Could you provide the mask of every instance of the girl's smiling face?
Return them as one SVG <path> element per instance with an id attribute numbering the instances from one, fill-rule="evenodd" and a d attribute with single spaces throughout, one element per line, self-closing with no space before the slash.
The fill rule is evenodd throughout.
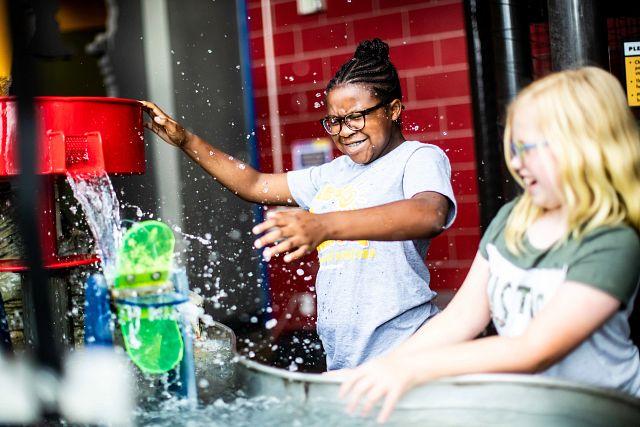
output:
<path id="1" fill-rule="evenodd" d="M 560 190 L 559 169 L 558 162 L 538 124 L 535 110 L 526 104 L 522 104 L 514 111 L 512 127 L 512 156 L 509 164 L 521 179 L 524 189 L 531 197 L 534 204 L 546 210 L 554 210 L 560 208 L 563 203 L 562 195 Z"/>
<path id="2" fill-rule="evenodd" d="M 339 150 L 357 164 L 367 164 L 386 154 L 399 144 L 392 139 L 394 122 L 399 117 L 401 110 L 401 104 L 399 100 L 394 101 L 371 112 L 364 117 L 365 124 L 362 129 L 355 131 L 350 129 L 343 123 L 339 134 L 332 136 L 332 140 Z M 344 117 L 349 114 L 365 110 L 379 104 L 380 100 L 373 96 L 371 92 L 366 86 L 359 84 L 346 84 L 334 87 L 327 95 L 328 116 Z"/>

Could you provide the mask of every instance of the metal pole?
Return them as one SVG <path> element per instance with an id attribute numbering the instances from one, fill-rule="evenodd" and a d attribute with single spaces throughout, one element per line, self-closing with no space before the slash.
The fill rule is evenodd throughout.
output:
<path id="1" fill-rule="evenodd" d="M 498 211 L 503 201 L 503 177 L 500 171 L 500 165 L 503 161 L 500 148 L 500 144 L 495 97 L 495 86 L 492 47 L 490 41 L 490 19 L 489 10 L 483 0 L 465 0 L 464 4 L 469 66 L 474 124 L 474 136 L 476 159 L 481 227 L 484 231 Z"/>
<path id="2" fill-rule="evenodd" d="M 516 195 L 518 190 L 507 169 L 504 161 L 502 139 L 508 104 L 513 100 L 519 90 L 532 80 L 532 71 L 526 2 L 517 0 L 465 0 L 464 3 L 474 119 L 474 128 L 481 222 L 481 227 L 485 229 L 502 205 Z"/>
<path id="3" fill-rule="evenodd" d="M 602 13 L 600 1 L 596 0 L 548 0 L 549 32 L 551 47 L 552 68 L 555 71 L 587 65 L 595 65 L 608 69 L 608 60 L 606 22 Z"/>
<path id="4" fill-rule="evenodd" d="M 509 104 L 515 97 L 518 91 L 532 81 L 532 65 L 529 35 L 529 25 L 526 13 L 526 2 L 521 0 L 491 0 L 492 39 L 494 51 L 495 76 L 497 95 L 499 124 L 503 127 L 505 123 L 506 111 Z"/>
<path id="5" fill-rule="evenodd" d="M 57 373 L 61 372 L 61 353 L 58 343 L 54 338 L 51 304 L 48 289 L 48 273 L 43 267 L 42 261 L 40 228 L 38 217 L 42 181 L 36 174 L 36 132 L 35 109 L 33 99 L 37 82 L 34 73 L 35 62 L 30 45 L 31 39 L 29 33 L 28 17 L 22 2 L 12 1 L 8 3 L 10 8 L 10 20 L 13 48 L 13 87 L 17 97 L 20 174 L 17 179 L 18 225 L 22 236 L 29 273 L 24 276 L 23 292 L 32 303 L 35 325 L 35 334 L 33 345 L 36 359 L 44 367 Z"/>
<path id="6" fill-rule="evenodd" d="M 497 122 L 501 157 L 504 159 L 502 141 L 506 119 L 507 107 L 521 89 L 532 81 L 532 64 L 529 34 L 529 23 L 527 17 L 527 3 L 523 0 L 491 0 L 490 5 L 495 82 L 497 109 Z M 507 201 L 518 195 L 519 188 L 511 178 L 503 159 L 499 164 L 503 184 L 502 191 Z"/>

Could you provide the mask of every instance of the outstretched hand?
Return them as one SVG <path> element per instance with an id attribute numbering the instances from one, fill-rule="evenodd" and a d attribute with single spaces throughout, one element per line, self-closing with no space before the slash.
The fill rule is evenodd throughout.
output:
<path id="1" fill-rule="evenodd" d="M 138 101 L 143 105 L 144 109 L 152 120 L 144 123 L 144 126 L 152 131 L 161 138 L 168 143 L 181 149 L 188 140 L 189 132 L 185 129 L 177 122 L 165 113 L 155 104 L 147 101 Z"/>
<path id="2" fill-rule="evenodd" d="M 339 371 L 336 377 L 344 379 L 338 394 L 340 398 L 347 400 L 347 412 L 351 414 L 355 413 L 359 405 L 363 404 L 359 413 L 363 416 L 367 416 L 378 402 L 383 399 L 382 407 L 376 420 L 380 423 L 387 421 L 401 397 L 410 389 L 416 385 L 414 373 L 406 360 L 390 357 L 381 357 L 364 364 L 355 369 Z"/>
<path id="3" fill-rule="evenodd" d="M 284 262 L 290 262 L 311 252 L 327 238 L 327 228 L 324 222 L 322 214 L 315 214 L 299 209 L 287 210 L 267 213 L 267 220 L 255 226 L 252 230 L 254 234 L 266 233 L 255 241 L 254 246 L 259 249 L 269 245 L 273 245 L 264 249 L 263 256 L 267 261 L 273 256 L 285 252 Z"/>

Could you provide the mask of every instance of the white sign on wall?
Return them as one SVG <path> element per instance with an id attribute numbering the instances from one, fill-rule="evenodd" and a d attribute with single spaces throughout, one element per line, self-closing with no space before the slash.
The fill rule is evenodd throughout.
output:
<path id="1" fill-rule="evenodd" d="M 313 166 L 317 166 L 328 162 L 333 159 L 333 143 L 328 138 L 319 138 L 315 139 L 294 141 L 291 146 L 292 164 L 294 170 L 303 169 Z"/>

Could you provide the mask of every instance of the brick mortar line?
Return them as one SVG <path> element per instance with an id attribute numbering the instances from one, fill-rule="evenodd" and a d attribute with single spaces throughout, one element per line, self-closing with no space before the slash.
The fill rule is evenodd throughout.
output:
<path id="1" fill-rule="evenodd" d="M 427 255 L 426 263 L 429 269 L 446 268 L 454 268 L 452 269 L 461 268 L 469 268 L 473 260 L 472 259 L 466 260 L 433 260 L 429 259 L 428 254 Z M 462 283 L 459 284 L 462 285 Z"/>
<path id="2" fill-rule="evenodd" d="M 471 96 L 462 96 L 458 97 L 440 98 L 428 100 L 409 101 L 404 103 L 407 109 L 407 110 L 429 108 L 441 106 L 446 107 L 458 105 L 463 105 L 471 103 Z"/>
<path id="3" fill-rule="evenodd" d="M 464 63 L 465 64 L 454 64 L 437 67 L 426 67 L 399 72 L 399 78 L 414 78 L 424 76 L 430 76 L 440 74 L 450 73 L 468 70 L 468 64 Z M 279 94 L 290 94 L 320 89 L 324 90 L 326 84 L 318 79 L 316 83 L 287 84 L 286 86 L 279 85 L 278 90 Z M 267 88 L 261 89 L 254 89 L 254 96 L 265 96 L 267 92 Z M 324 62 L 323 64 L 323 72 L 324 70 Z"/>
<path id="4" fill-rule="evenodd" d="M 431 66 L 406 70 L 402 70 L 398 73 L 400 78 L 407 77 L 415 77 L 438 74 L 455 72 L 468 70 L 468 63 L 464 62 L 466 63 L 461 63 L 442 65 Z"/>
<path id="5" fill-rule="evenodd" d="M 437 107 L 445 108 L 445 107 L 469 104 L 471 102 L 470 97 L 456 97 L 454 98 L 442 98 L 430 101 L 423 101 L 407 103 L 407 109 L 412 110 Z M 285 115 L 281 115 L 281 124 L 293 124 L 309 122 L 320 118 L 323 114 L 324 108 L 318 108 L 316 113 L 310 112 Z M 268 115 L 264 118 L 256 117 L 257 124 L 261 125 L 263 124 L 268 125 Z M 460 130 L 447 130 L 448 133 L 459 131 Z M 423 132 L 413 133 L 411 134 L 423 134 Z"/>
<path id="6" fill-rule="evenodd" d="M 416 140 L 428 143 L 432 143 L 435 141 L 445 142 L 450 139 L 458 139 L 468 137 L 473 138 L 472 130 L 463 130 L 459 131 L 453 136 L 448 135 L 444 137 L 437 134 L 428 135 L 410 134 L 406 134 L 411 136 L 406 139 L 410 140 Z M 451 164 L 452 168 L 452 172 L 458 172 L 473 171 L 477 170 L 475 162 L 455 162 Z M 319 131 L 309 137 L 310 139 L 326 137 Z M 287 146 L 282 148 L 286 153 L 290 147 Z M 261 144 L 266 141 L 260 141 Z M 266 138 L 270 138 L 268 134 Z"/>
<path id="7" fill-rule="evenodd" d="M 407 12 L 406 10 L 401 12 L 401 16 L 403 35 L 402 34 L 403 39 L 409 38 L 411 37 L 410 30 L 410 20 L 408 10 Z"/>
<path id="8" fill-rule="evenodd" d="M 477 228 L 467 227 L 459 228 L 455 228 L 455 220 L 452 228 L 445 231 L 448 236 L 455 237 L 469 237 L 478 236 L 480 233 Z"/>
<path id="9" fill-rule="evenodd" d="M 474 161 L 469 161 L 471 162 L 452 162 L 451 165 L 452 173 L 458 172 L 475 171 L 476 169 L 476 165 Z"/>
<path id="10" fill-rule="evenodd" d="M 447 134 L 443 136 L 442 132 L 411 133 L 412 137 L 417 138 L 420 140 L 427 142 L 436 140 L 441 141 L 445 141 L 449 139 L 455 139 L 473 137 L 473 130 L 470 128 L 468 129 L 447 131 Z"/>
<path id="11" fill-rule="evenodd" d="M 466 195 L 462 195 L 457 197 L 458 202 L 461 203 L 477 203 L 478 201 L 478 195 L 476 194 L 468 194 Z"/>
<path id="12" fill-rule="evenodd" d="M 348 54 L 352 53 L 355 46 L 348 45 L 343 47 L 323 49 L 314 50 L 297 54 L 285 55 L 277 56 L 276 61 L 277 66 L 284 63 L 317 58 L 325 58 L 329 55 L 333 55 Z M 465 36 L 464 29 L 456 30 L 437 33 L 419 35 L 410 37 L 410 44 L 422 43 L 428 41 L 433 41 L 451 39 Z M 403 43 L 407 40 L 403 37 L 386 40 L 391 49 L 401 46 L 405 46 L 409 43 Z M 257 58 L 254 62 L 262 60 L 265 58 Z M 261 65 L 257 66 L 253 65 L 252 68 L 257 68 Z"/>
<path id="13" fill-rule="evenodd" d="M 410 107 L 413 105 L 414 101 L 408 101 L 409 100 L 417 99 L 416 98 L 415 78 L 412 76 L 406 77 L 407 79 L 407 83 L 406 92 L 405 96 L 407 100 L 405 103 L 404 101 L 405 108 L 412 108 L 414 107 Z"/>

